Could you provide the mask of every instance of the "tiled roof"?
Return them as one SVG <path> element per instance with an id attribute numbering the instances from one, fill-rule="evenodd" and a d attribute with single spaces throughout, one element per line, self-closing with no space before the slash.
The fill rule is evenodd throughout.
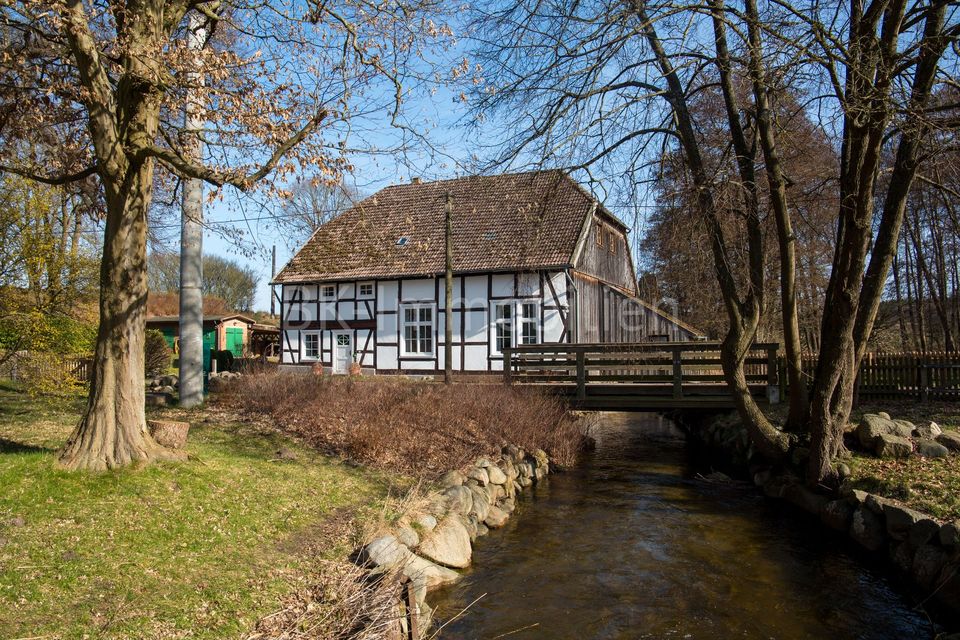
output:
<path id="1" fill-rule="evenodd" d="M 444 210 L 447 193 L 452 197 L 452 216 L 454 272 L 525 270 L 569 266 L 585 219 L 594 206 L 593 198 L 560 170 L 528 173 L 470 177 L 427 183 L 413 183 L 387 187 L 322 226 L 274 279 L 280 283 L 443 274 L 445 269 Z"/>
<path id="2" fill-rule="evenodd" d="M 224 315 L 203 315 L 203 322 L 221 322 L 226 320 L 235 319 L 243 321 L 249 324 L 254 324 L 255 320 L 241 314 L 228 314 Z M 146 323 L 179 323 L 180 317 L 176 315 L 160 315 L 158 316 L 150 316 L 146 318 Z"/>

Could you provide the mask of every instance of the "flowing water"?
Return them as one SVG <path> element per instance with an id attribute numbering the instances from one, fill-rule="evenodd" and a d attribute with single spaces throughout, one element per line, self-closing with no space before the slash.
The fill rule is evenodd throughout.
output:
<path id="1" fill-rule="evenodd" d="M 931 638 L 932 624 L 891 587 L 886 576 L 852 555 L 850 545 L 794 511 L 766 500 L 746 484 L 707 481 L 697 474 L 710 472 L 696 464 L 679 431 L 669 421 L 652 414 L 604 414 L 596 432 L 597 448 L 579 468 L 552 476 L 525 494 L 507 526 L 480 539 L 474 549 L 474 566 L 459 583 L 432 597 L 444 638 L 495 639 L 668 639 Z"/>

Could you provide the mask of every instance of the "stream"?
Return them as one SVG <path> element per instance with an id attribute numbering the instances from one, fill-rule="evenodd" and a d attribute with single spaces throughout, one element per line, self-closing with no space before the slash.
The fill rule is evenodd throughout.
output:
<path id="1" fill-rule="evenodd" d="M 698 464 L 677 427 L 657 414 L 603 414 L 594 433 L 598 445 L 576 469 L 552 475 L 524 493 L 506 526 L 477 541 L 472 566 L 460 582 L 430 597 L 437 609 L 435 627 L 446 623 L 440 638 L 561 640 L 662 638 L 723 640 L 729 638 L 771 639 L 828 638 L 888 639 L 933 638 L 933 626 L 891 583 L 889 575 L 860 559 L 850 544 L 790 508 L 764 499 L 751 484 L 704 479 L 711 470 Z"/>

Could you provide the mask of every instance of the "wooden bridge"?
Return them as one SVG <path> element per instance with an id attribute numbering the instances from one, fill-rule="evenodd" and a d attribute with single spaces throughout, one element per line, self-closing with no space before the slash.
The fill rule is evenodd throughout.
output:
<path id="1" fill-rule="evenodd" d="M 507 384 L 542 385 L 569 395 L 577 407 L 588 409 L 633 410 L 688 408 L 722 409 L 735 407 L 723 376 L 718 342 L 680 342 L 669 343 L 536 344 L 504 350 L 504 379 Z M 745 359 L 745 371 L 752 394 L 761 403 L 778 403 L 780 395 L 778 364 L 778 343 L 763 343 L 752 346 Z"/>

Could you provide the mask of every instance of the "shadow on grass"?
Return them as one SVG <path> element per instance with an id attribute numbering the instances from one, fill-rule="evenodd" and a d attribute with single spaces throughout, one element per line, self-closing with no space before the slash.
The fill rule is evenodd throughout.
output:
<path id="1" fill-rule="evenodd" d="M 0 454 L 15 454 L 38 453 L 53 453 L 56 449 L 18 442 L 4 438 L 0 438 Z"/>

